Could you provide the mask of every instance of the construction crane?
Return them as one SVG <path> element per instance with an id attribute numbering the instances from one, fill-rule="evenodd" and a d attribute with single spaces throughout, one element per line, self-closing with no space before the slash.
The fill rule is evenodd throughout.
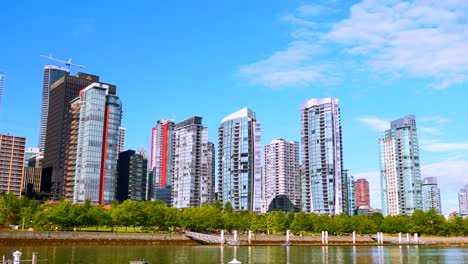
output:
<path id="1" fill-rule="evenodd" d="M 70 57 L 68 61 L 66 61 L 54 58 L 52 56 L 40 55 L 43 58 L 58 62 L 65 64 L 68 68 L 69 70 L 71 66 L 73 66 L 79 68 L 85 68 L 85 66 L 74 64 L 71 62 L 71 58 Z"/>

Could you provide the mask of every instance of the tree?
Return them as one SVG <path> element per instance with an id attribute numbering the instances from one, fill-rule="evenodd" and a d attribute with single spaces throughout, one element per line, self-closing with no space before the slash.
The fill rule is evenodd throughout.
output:
<path id="1" fill-rule="evenodd" d="M 295 217 L 293 221 L 290 226 L 291 232 L 293 232 L 295 234 L 299 234 L 300 231 L 306 231 L 310 230 L 311 224 L 310 218 L 309 218 L 307 214 L 301 211 Z"/>

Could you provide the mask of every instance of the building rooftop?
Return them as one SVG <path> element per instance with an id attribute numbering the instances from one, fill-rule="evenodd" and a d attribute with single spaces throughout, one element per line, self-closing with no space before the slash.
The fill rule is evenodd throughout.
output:
<path id="1" fill-rule="evenodd" d="M 336 98 L 325 98 L 321 99 L 313 98 L 301 104 L 300 107 L 301 110 L 309 108 L 313 106 L 321 105 L 325 104 L 330 103 L 338 104 L 338 99 Z"/>
<path id="2" fill-rule="evenodd" d="M 222 119 L 221 123 L 223 123 L 227 121 L 245 117 L 256 119 L 256 114 L 250 109 L 246 107 Z"/>

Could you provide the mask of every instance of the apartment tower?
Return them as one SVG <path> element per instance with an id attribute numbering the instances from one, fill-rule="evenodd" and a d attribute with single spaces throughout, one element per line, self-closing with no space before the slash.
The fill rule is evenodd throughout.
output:
<path id="1" fill-rule="evenodd" d="M 263 171 L 264 175 L 263 179 L 264 183 L 264 195 L 263 199 L 262 212 L 277 210 L 281 210 L 286 212 L 299 210 L 301 206 L 301 183 L 299 163 L 299 143 L 295 141 L 287 141 L 283 139 L 276 139 L 264 147 L 264 166 Z"/>
<path id="2" fill-rule="evenodd" d="M 7 134 L 0 134 L 0 193 L 11 193 L 17 196 L 21 196 L 21 193 L 23 185 L 23 180 L 24 160 L 25 152 L 26 138 L 22 137 L 14 136 Z"/>
<path id="3" fill-rule="evenodd" d="M 117 165 L 117 185 L 116 198 L 119 202 L 123 202 L 125 200 L 141 201 L 146 200 L 147 172 L 147 154 L 133 150 L 128 150 L 119 153 L 119 157 Z"/>
<path id="4" fill-rule="evenodd" d="M 119 126 L 119 134 L 118 136 L 119 140 L 118 147 L 118 151 L 119 153 L 125 151 L 125 138 L 126 128 L 121 126 L 120 128 Z"/>
<path id="5" fill-rule="evenodd" d="M 467 215 L 468 217 L 468 183 L 460 190 L 459 195 L 459 204 L 460 216 L 466 217 Z"/>
<path id="6" fill-rule="evenodd" d="M 435 209 L 437 213 L 441 214 L 441 202 L 440 189 L 438 188 L 437 181 L 437 177 L 427 177 L 422 180 L 422 198 L 423 208 L 421 208 L 425 211 L 429 211 L 432 207 L 433 208 Z"/>
<path id="7" fill-rule="evenodd" d="M 343 177 L 342 136 L 340 117 L 340 109 L 338 105 L 338 99 L 332 98 L 326 98 L 324 99 L 312 99 L 301 104 L 301 132 L 302 154 L 302 173 L 301 177 L 302 195 L 302 209 L 306 212 L 314 212 L 320 214 L 325 214 L 334 215 L 342 213 L 348 213 L 347 202 L 348 196 L 343 194 L 343 189 L 349 188 Z"/>
<path id="8" fill-rule="evenodd" d="M 174 132 L 175 124 L 173 119 L 162 119 L 158 121 L 156 126 L 152 128 L 150 160 L 150 175 L 153 180 L 150 197 L 152 199 L 158 199 L 166 203 L 167 205 L 171 206 L 172 181 L 173 171 L 174 143 Z"/>
<path id="9" fill-rule="evenodd" d="M 213 143 L 208 142 L 208 128 L 202 125 L 202 117 L 194 116 L 176 124 L 174 132 L 175 136 L 174 164 L 173 171 L 172 200 L 172 206 L 181 209 L 191 207 L 201 207 L 203 203 L 212 204 L 214 197 L 214 148 Z"/>
<path id="10" fill-rule="evenodd" d="M 248 108 L 244 108 L 224 118 L 218 131 L 218 200 L 224 204 L 230 202 L 234 210 L 244 210 L 261 212 L 262 185 L 261 172 L 261 125 L 257 122 L 255 113 Z"/>
<path id="11" fill-rule="evenodd" d="M 395 120 L 390 123 L 390 129 L 385 131 L 382 138 L 379 140 L 380 148 L 380 170 L 381 184 L 382 206 L 382 212 L 384 216 L 393 215 L 412 215 L 415 210 L 422 209 L 421 181 L 420 174 L 419 151 L 415 116 L 410 115 L 405 117 Z"/>
<path id="12" fill-rule="evenodd" d="M 122 114 L 122 104 L 116 93 L 116 85 L 94 82 L 80 91 L 79 96 L 72 101 L 69 111 L 70 126 L 66 146 L 64 169 L 64 175 L 65 186 L 63 195 L 74 203 L 85 203 L 88 199 L 93 204 L 105 205 L 109 204 L 115 199 L 116 191 L 116 174 L 118 155 L 118 137 Z"/>
<path id="13" fill-rule="evenodd" d="M 370 209 L 370 200 L 369 183 L 366 179 L 362 178 L 363 179 L 359 179 L 354 182 L 355 200 L 356 209 Z"/>

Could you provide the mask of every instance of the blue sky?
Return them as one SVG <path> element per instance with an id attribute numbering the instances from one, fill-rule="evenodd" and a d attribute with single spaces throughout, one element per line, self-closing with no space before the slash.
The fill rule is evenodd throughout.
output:
<path id="1" fill-rule="evenodd" d="M 410 114 L 416 114 L 419 137 L 422 177 L 437 176 L 441 190 L 443 213 L 458 211 L 458 191 L 468 180 L 468 130 L 466 105 L 468 76 L 468 2 L 464 1 L 344 1 L 167 1 L 113 2 L 112 6 L 102 1 L 63 2 L 11 1 L 3 3 L 0 23 L 4 25 L 0 45 L 0 70 L 7 74 L 0 124 L 0 133 L 8 133 L 27 137 L 29 147 L 37 146 L 39 131 L 43 66 L 54 63 L 38 56 L 43 54 L 85 65 L 84 71 L 101 76 L 101 81 L 115 84 L 124 106 L 123 124 L 127 129 L 126 148 L 149 148 L 151 128 L 158 119 L 169 117 L 179 121 L 194 115 L 202 116 L 209 130 L 209 139 L 216 143 L 218 127 L 222 118 L 246 106 L 256 112 L 258 121 L 262 123 L 262 140 L 264 145 L 276 138 L 300 141 L 300 103 L 312 98 L 335 97 L 340 101 L 343 135 L 344 165 L 356 178 L 365 177 L 371 182 L 371 205 L 380 209 L 378 138 L 391 120 Z"/>

